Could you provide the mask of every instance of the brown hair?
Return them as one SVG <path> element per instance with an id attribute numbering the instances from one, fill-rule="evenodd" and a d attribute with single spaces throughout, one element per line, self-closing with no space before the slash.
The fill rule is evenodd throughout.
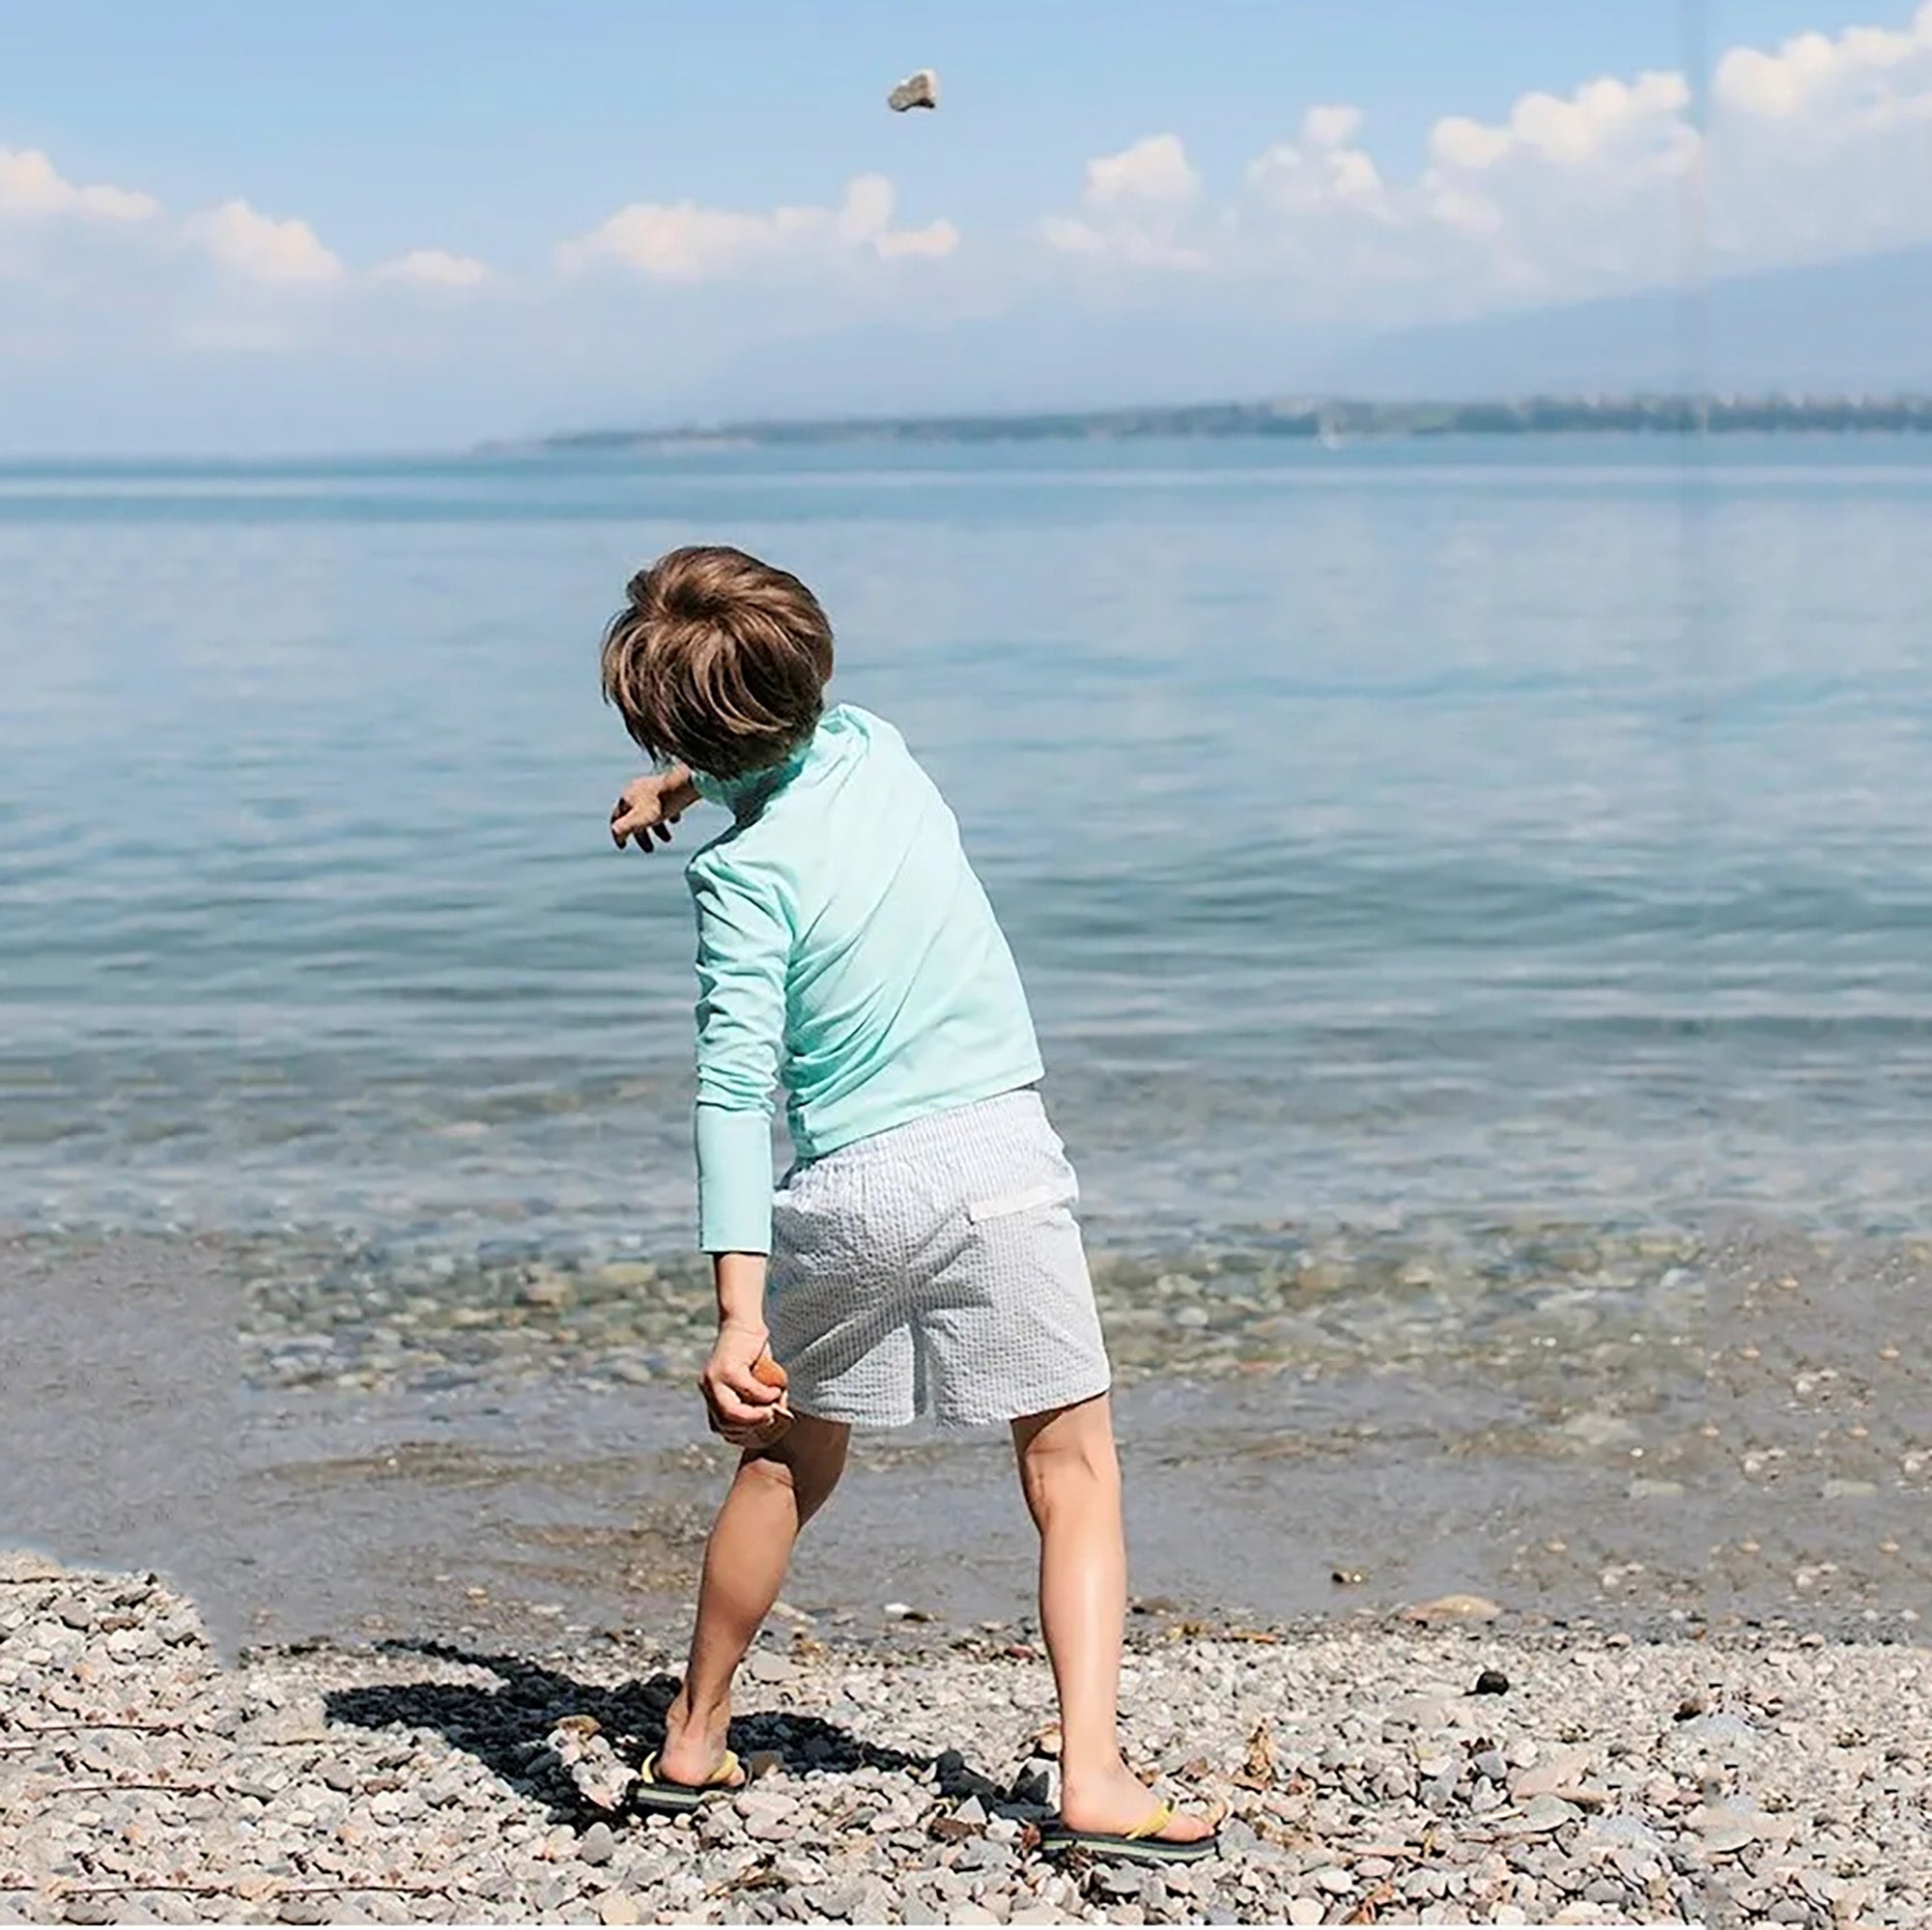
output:
<path id="1" fill-rule="evenodd" d="M 780 761 L 812 733 L 823 709 L 823 688 L 834 670 L 832 626 L 813 593 L 795 577 L 729 547 L 695 546 L 671 551 L 630 581 L 627 606 L 608 625 L 601 649 L 604 697 L 617 706 L 634 740 L 659 762 L 677 759 L 711 777 L 730 779 Z"/>

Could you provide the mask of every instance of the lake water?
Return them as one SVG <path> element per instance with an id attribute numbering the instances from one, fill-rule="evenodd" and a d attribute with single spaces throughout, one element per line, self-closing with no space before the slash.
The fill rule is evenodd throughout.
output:
<path id="1" fill-rule="evenodd" d="M 820 590 L 839 633 L 838 693 L 896 721 L 952 801 L 1027 975 L 1050 1064 L 1050 1100 L 1084 1172 L 1095 1246 L 1128 1255 L 1350 1229 L 1685 1227 L 1714 1202 L 1754 1203 L 1827 1227 L 1897 1228 L 1932 1194 L 1932 450 L 1909 440 L 1496 441 L 1323 449 L 1249 444 L 692 453 L 655 458 L 0 469 L 0 1221 L 32 1226 L 331 1227 L 407 1243 L 674 1249 L 688 1242 L 691 913 L 673 861 L 614 854 L 602 824 L 635 762 L 596 686 L 597 631 L 639 561 L 689 539 L 731 540 L 798 571 Z"/>
<path id="2" fill-rule="evenodd" d="M 1847 1491 L 1884 1480 L 1922 1512 L 1923 1375 L 1835 1436 L 1789 1404 L 1828 1358 L 1864 1387 L 1881 1339 L 1915 1331 L 1929 1260 L 1818 1262 L 1780 1235 L 1727 1255 L 1697 1235 L 1726 1206 L 1826 1236 L 1922 1230 L 1932 1160 L 1932 445 L 1908 441 L 1454 441 L 1329 451 L 1260 444 L 695 453 L 653 459 L 0 469 L 0 1221 L 11 1526 L 96 1557 L 193 1560 L 262 1628 L 465 1626 L 474 1574 L 596 1613 L 687 1582 L 718 1467 L 687 1451 L 709 1299 L 690 1250 L 691 913 L 672 855 L 615 854 L 604 819 L 634 755 L 596 690 L 598 631 L 640 560 L 694 538 L 740 542 L 812 581 L 839 631 L 838 693 L 895 719 L 953 802 L 1033 991 L 1057 1119 L 1079 1164 L 1152 1585 L 1276 1611 L 1328 1601 L 1330 1563 L 1362 1561 L 1384 1600 L 1461 1581 L 1529 1601 L 1697 1600 L 1719 1516 L 1735 1529 L 1740 1600 L 1922 1597 Z M 922 1554 L 882 1521 L 1008 1522 L 997 1442 L 868 1447 L 852 1515 L 802 1583 L 823 1603 L 867 1601 Z M 76 1488 L 64 1452 L 77 1414 L 128 1417 L 123 1474 Z M 258 1472 L 170 1498 L 161 1423 Z M 1786 1485 L 1710 1457 L 1786 1430 Z M 1764 1384 L 1727 1391 L 1705 1342 L 1720 1332 Z M 128 1513 L 126 1546 L 75 1507 Z M 655 1552 L 616 1576 L 611 1536 Z"/>

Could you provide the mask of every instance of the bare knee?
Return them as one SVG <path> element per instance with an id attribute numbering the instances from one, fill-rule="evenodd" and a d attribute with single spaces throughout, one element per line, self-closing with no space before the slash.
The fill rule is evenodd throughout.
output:
<path id="1" fill-rule="evenodd" d="M 788 1498 L 802 1526 L 830 1497 L 843 1470 L 849 1432 L 844 1427 L 800 1419 L 791 1432 L 768 1449 L 748 1451 L 741 1462 L 739 1479 Z"/>
<path id="2" fill-rule="evenodd" d="M 1015 1424 L 1015 1446 L 1026 1501 L 1037 1521 L 1066 1509 L 1082 1509 L 1119 1497 L 1121 1482 L 1119 1462 L 1105 1400 Z"/>
<path id="3" fill-rule="evenodd" d="M 741 1459 L 738 1479 L 749 1486 L 795 1495 L 801 1487 L 798 1471 L 792 1462 L 771 1450 L 750 1450 Z"/>

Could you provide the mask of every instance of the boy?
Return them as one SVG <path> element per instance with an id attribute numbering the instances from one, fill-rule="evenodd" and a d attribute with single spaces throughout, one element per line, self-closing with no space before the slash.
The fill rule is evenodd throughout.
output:
<path id="1" fill-rule="evenodd" d="M 1053 1839 L 1154 1861 L 1211 1854 L 1215 1821 L 1156 1802 L 1121 1758 L 1115 1715 L 1126 1591 L 1121 1498 L 1108 1396 L 1110 1374 L 1072 1207 L 1077 1184 L 1036 1091 L 1043 1072 L 1017 969 L 942 799 L 892 726 L 855 707 L 823 708 L 834 640 L 824 610 L 798 579 L 728 548 L 673 551 L 635 578 L 603 643 L 603 690 L 659 770 L 628 786 L 611 815 L 613 840 L 649 850 L 700 797 L 728 807 L 732 823 L 687 866 L 698 927 L 696 1147 L 701 1247 L 714 1257 L 719 1338 L 700 1380 L 713 1430 L 744 1455 L 709 1541 L 687 1672 L 639 1801 L 678 1809 L 743 1779 L 726 1745 L 732 1675 L 778 1595 L 795 1538 L 840 1478 L 851 1428 L 903 1425 L 923 1411 L 945 1425 L 1009 1424 L 1026 1498 L 1040 1536 L 1040 1613 L 1062 1711 L 1062 1812 Z M 796 1163 L 774 1198 L 769 1123 L 774 1084 L 783 1082 Z"/>

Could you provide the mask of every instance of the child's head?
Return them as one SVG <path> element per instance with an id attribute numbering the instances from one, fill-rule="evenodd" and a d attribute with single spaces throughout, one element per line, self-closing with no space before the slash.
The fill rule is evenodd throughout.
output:
<path id="1" fill-rule="evenodd" d="M 627 606 L 609 624 L 603 642 L 602 676 L 605 697 L 617 705 L 632 736 L 655 760 L 683 762 L 711 777 L 731 779 L 781 761 L 811 734 L 822 713 L 823 689 L 834 669 L 831 625 L 816 598 L 800 580 L 732 548 L 696 546 L 672 551 L 630 581 Z"/>

